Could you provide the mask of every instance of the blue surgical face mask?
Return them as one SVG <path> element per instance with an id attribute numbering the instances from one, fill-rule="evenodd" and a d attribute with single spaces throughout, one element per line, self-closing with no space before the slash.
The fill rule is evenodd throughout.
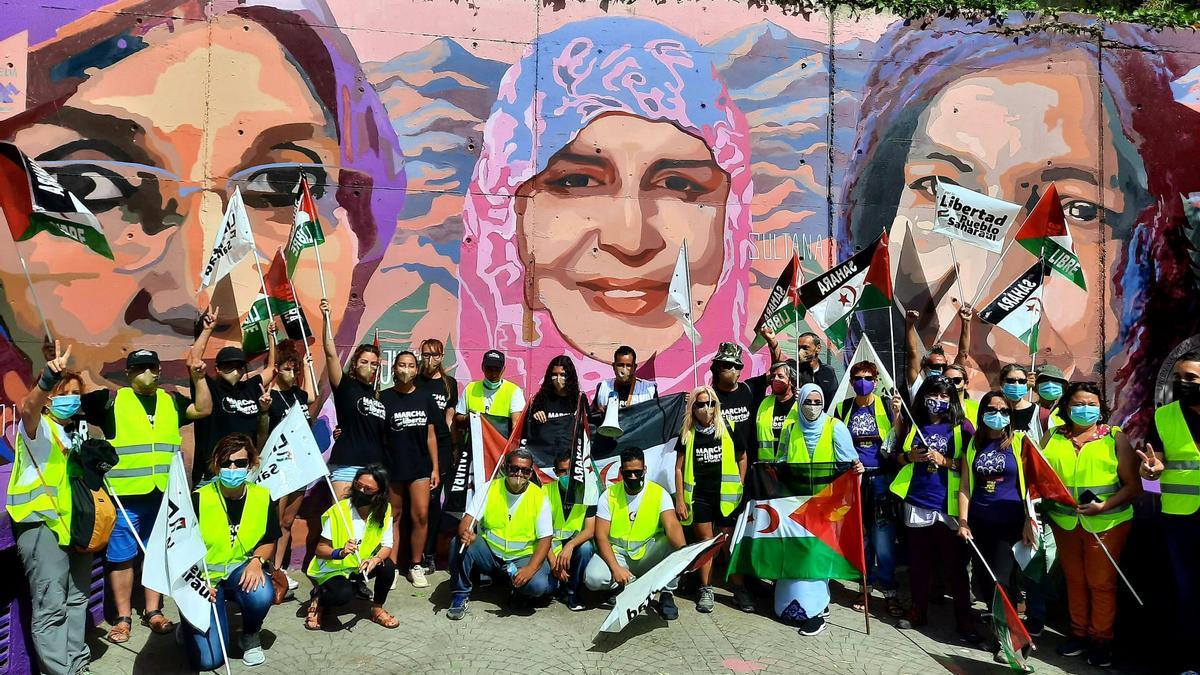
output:
<path id="1" fill-rule="evenodd" d="M 990 428 L 997 431 L 1005 429 L 1009 425 L 1010 418 L 1007 413 L 999 412 L 988 412 L 984 414 L 983 420 L 985 425 Z"/>
<path id="2" fill-rule="evenodd" d="M 494 391 L 500 387 L 502 380 L 498 379 L 497 381 L 493 382 L 485 377 L 482 381 L 484 388 Z"/>
<path id="3" fill-rule="evenodd" d="M 1055 401 L 1062 397 L 1063 387 L 1061 383 L 1053 381 L 1047 381 L 1037 385 L 1037 391 L 1040 398 L 1049 401 Z"/>
<path id="4" fill-rule="evenodd" d="M 248 469 L 244 468 L 221 468 L 219 472 L 218 478 L 222 485 L 228 488 L 236 488 L 241 486 L 246 482 L 248 474 Z"/>
<path id="5" fill-rule="evenodd" d="M 943 414 L 947 412 L 950 407 L 949 401 L 941 400 L 942 399 L 927 398 L 925 401 L 926 409 L 932 414 Z"/>
<path id="6" fill-rule="evenodd" d="M 558 484 L 563 490 L 567 490 L 569 488 L 571 480 L 571 476 L 569 474 L 565 474 L 557 477 Z"/>
<path id="7" fill-rule="evenodd" d="M 1100 418 L 1100 409 L 1098 405 L 1075 405 L 1069 407 L 1069 415 L 1072 422 L 1082 427 L 1087 427 L 1096 424 Z"/>
<path id="8" fill-rule="evenodd" d="M 81 405 L 81 397 L 75 393 L 70 395 L 64 395 L 54 396 L 50 398 L 50 404 L 49 408 L 52 415 L 59 420 L 65 420 L 69 419 L 77 413 Z"/>
<path id="9" fill-rule="evenodd" d="M 1015 384 L 1007 383 L 1002 386 L 1002 391 L 1005 397 L 1006 398 L 1011 401 L 1016 401 L 1028 395 L 1028 384 Z"/>
<path id="10" fill-rule="evenodd" d="M 942 376 L 943 372 L 942 368 L 930 368 L 926 370 L 926 378 L 932 378 Z"/>

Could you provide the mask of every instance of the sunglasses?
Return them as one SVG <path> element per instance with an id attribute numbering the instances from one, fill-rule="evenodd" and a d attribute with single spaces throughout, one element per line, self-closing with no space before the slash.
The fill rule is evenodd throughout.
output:
<path id="1" fill-rule="evenodd" d="M 645 470 L 622 470 L 621 475 L 626 478 L 635 479 L 642 478 L 645 474 Z"/>
<path id="2" fill-rule="evenodd" d="M 876 377 L 872 376 L 854 376 L 852 380 L 859 381 L 870 381 L 872 382 L 876 380 Z"/>
<path id="3" fill-rule="evenodd" d="M 1025 378 L 1004 378 L 1002 383 L 1009 384 L 1015 384 L 1022 385 L 1027 384 L 1028 380 Z"/>
<path id="4" fill-rule="evenodd" d="M 247 457 L 242 459 L 229 459 L 219 465 L 219 468 L 248 468 L 250 461 Z"/>
<path id="5" fill-rule="evenodd" d="M 711 408 L 716 406 L 716 401 L 697 401 L 692 404 L 693 409 L 698 409 Z"/>
<path id="6" fill-rule="evenodd" d="M 364 495 L 370 497 L 375 497 L 379 492 L 373 489 L 369 489 L 364 487 L 360 484 L 353 485 L 358 491 Z"/>
<path id="7" fill-rule="evenodd" d="M 533 475 L 534 471 L 533 467 L 510 467 L 508 470 L 508 475 L 513 476 L 523 476 L 528 477 Z"/>
<path id="8" fill-rule="evenodd" d="M 724 370 L 731 370 L 729 369 L 740 371 L 745 367 L 741 364 L 732 363 L 728 362 L 718 362 L 719 369 Z"/>
<path id="9" fill-rule="evenodd" d="M 966 380 L 961 377 L 956 377 L 954 378 L 944 378 L 954 385 L 956 386 L 961 384 Z"/>

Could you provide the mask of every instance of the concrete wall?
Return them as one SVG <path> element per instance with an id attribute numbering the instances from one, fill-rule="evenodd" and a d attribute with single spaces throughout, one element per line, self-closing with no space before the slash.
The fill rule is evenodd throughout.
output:
<path id="1" fill-rule="evenodd" d="M 668 391 L 687 388 L 691 382 L 692 348 L 663 306 L 680 242 L 690 245 L 702 364 L 724 339 L 746 343 L 772 284 L 797 247 L 810 277 L 890 227 L 898 301 L 919 312 L 924 340 L 957 344 L 956 299 L 991 298 L 1036 260 L 1015 246 L 990 284 L 983 283 L 999 256 L 959 244 L 960 292 L 946 238 L 930 233 L 934 176 L 1029 207 L 1055 181 L 1087 279 L 1086 293 L 1059 277 L 1048 282 L 1038 360 L 1106 383 L 1110 403 L 1127 415 L 1149 400 L 1165 354 L 1196 333 L 1196 266 L 1179 196 L 1199 189 L 1195 133 L 1200 39 L 1190 32 L 1156 32 L 1065 18 L 1078 31 L 1049 31 L 1020 15 L 1001 25 L 841 14 L 796 16 L 726 0 L 623 4 L 501 0 L 479 3 L 408 0 L 296 0 L 268 3 L 73 0 L 45 3 L 0 2 L 0 133 L 40 161 L 99 215 L 115 253 L 115 262 L 48 234 L 0 249 L 2 399 L 18 401 L 41 363 L 42 327 L 15 252 L 23 254 L 53 333 L 75 343 L 76 363 L 98 381 L 117 382 L 130 347 L 157 348 L 178 381 L 198 305 L 220 306 L 224 340 L 240 341 L 239 325 L 259 286 L 253 266 L 245 263 L 211 293 L 198 291 L 200 269 L 229 195 L 242 188 L 264 266 L 286 239 L 293 215 L 291 191 L 302 173 L 312 182 L 329 241 L 320 249 L 340 346 L 378 339 L 393 354 L 431 336 L 444 340 L 460 381 L 477 375 L 480 353 L 495 346 L 510 354 L 509 377 L 534 390 L 550 357 L 568 352 L 589 386 L 605 375 L 615 345 L 632 344 Z M 976 324 L 972 389 L 983 390 L 1002 362 L 1029 362 L 1027 348 L 1005 333 Z M 303 258 L 294 283 L 303 306 L 315 320 L 321 289 L 311 250 Z M 886 311 L 860 316 L 875 343 L 889 343 Z"/>

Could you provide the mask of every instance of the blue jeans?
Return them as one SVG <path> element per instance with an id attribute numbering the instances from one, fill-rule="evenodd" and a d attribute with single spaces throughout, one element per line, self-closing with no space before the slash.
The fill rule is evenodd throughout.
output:
<path id="1" fill-rule="evenodd" d="M 561 582 L 556 578 L 551 577 L 552 590 L 557 591 L 560 586 L 565 586 L 566 593 L 573 596 L 578 594 L 583 582 L 584 571 L 595 554 L 595 548 L 592 540 L 588 540 L 574 550 L 569 565 L 567 582 Z"/>
<path id="2" fill-rule="evenodd" d="M 890 506 L 890 484 L 893 476 L 880 472 L 872 475 L 864 476 L 863 488 L 867 493 L 865 503 L 873 507 L 863 512 L 866 532 L 865 550 L 869 583 L 883 591 L 895 591 L 897 587 L 895 572 L 896 562 L 896 535 L 894 518 Z"/>
<path id="3" fill-rule="evenodd" d="M 495 555 L 482 536 L 477 536 L 473 543 L 460 554 L 460 545 L 452 541 L 449 564 L 451 576 L 452 591 L 455 596 L 469 596 L 472 590 L 471 578 L 473 573 L 481 572 L 493 577 L 503 574 L 511 580 L 517 570 L 529 564 L 532 556 L 526 556 L 510 561 L 505 561 Z M 541 566 L 525 586 L 513 589 L 516 593 L 530 597 L 539 597 L 549 594 L 553 588 L 549 564 L 545 559 Z"/>
<path id="4" fill-rule="evenodd" d="M 266 615 L 273 603 L 274 592 L 270 576 L 264 573 L 264 583 L 255 590 L 248 592 L 242 590 L 238 585 L 246 567 L 244 563 L 216 584 L 217 594 L 215 608 L 227 649 L 231 642 L 226 607 L 227 599 L 237 603 L 241 607 L 242 619 L 242 635 L 239 641 L 243 650 L 259 646 L 259 633 Z M 211 624 L 207 632 L 202 633 L 184 619 L 181 626 L 183 647 L 193 668 L 200 671 L 215 670 L 223 664 L 222 651 L 215 626 Z"/>

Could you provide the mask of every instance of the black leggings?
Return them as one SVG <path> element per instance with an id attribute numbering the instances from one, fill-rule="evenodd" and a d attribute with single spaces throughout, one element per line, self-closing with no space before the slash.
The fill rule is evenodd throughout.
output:
<path id="1" fill-rule="evenodd" d="M 348 604 L 355 597 L 354 582 L 365 583 L 360 573 L 356 572 L 348 576 L 338 576 L 332 577 L 320 585 L 320 605 L 324 607 L 334 607 Z M 374 591 L 372 601 L 377 604 L 383 604 L 388 596 L 390 588 L 396 574 L 396 568 L 390 559 L 385 559 L 371 571 L 368 577 L 374 579 Z"/>
<path id="2" fill-rule="evenodd" d="M 970 607 L 970 595 L 965 544 L 945 523 L 936 522 L 929 526 L 905 528 L 910 550 L 910 580 L 912 599 L 912 616 L 918 623 L 926 622 L 934 568 L 939 562 L 952 596 L 957 627 L 962 630 L 971 627 L 973 623 Z"/>
<path id="3" fill-rule="evenodd" d="M 1022 539 L 1023 521 L 1000 522 L 978 517 L 972 512 L 968 518 L 974 542 L 1011 601 L 1015 604 L 1018 598 L 1013 580 L 1016 562 L 1012 547 Z M 986 570 L 977 560 L 973 551 L 968 550 L 973 561 L 974 582 L 977 595 L 990 609 L 994 595 L 992 581 Z"/>

